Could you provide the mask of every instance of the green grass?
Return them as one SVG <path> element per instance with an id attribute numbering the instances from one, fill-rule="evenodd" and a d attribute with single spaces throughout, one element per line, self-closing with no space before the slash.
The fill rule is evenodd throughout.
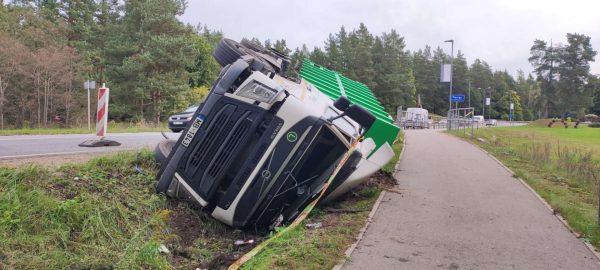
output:
<path id="1" fill-rule="evenodd" d="M 219 262 L 219 256 L 224 254 L 231 258 L 226 264 L 234 261 L 233 257 L 243 255 L 247 250 L 234 249 L 233 242 L 238 239 L 245 239 L 247 235 L 215 220 L 208 214 L 183 201 L 167 200 L 163 194 L 156 194 L 155 189 L 157 169 L 150 150 L 143 150 L 140 155 L 138 165 L 146 175 L 139 174 L 134 168 L 134 153 L 129 153 L 97 158 L 85 164 L 67 165 L 57 168 L 50 168 L 34 165 L 17 170 L 0 166 L 0 269 L 132 269 L 213 268 L 210 263 Z M 158 253 L 158 247 L 162 244 L 166 245 L 172 254 L 167 255 Z"/>
<path id="2" fill-rule="evenodd" d="M 139 174 L 134 168 L 134 152 L 96 158 L 84 164 L 68 165 L 56 168 L 33 165 L 19 170 L 0 166 L 0 269 L 173 269 L 215 269 L 228 265 L 253 247 L 234 247 L 233 242 L 239 239 L 254 239 L 260 242 L 261 238 L 225 225 L 210 217 L 210 213 L 204 212 L 185 202 L 166 199 L 164 195 L 155 193 L 155 176 L 157 169 L 150 150 L 142 150 L 139 159 L 139 166 L 146 175 Z M 353 243 L 369 212 L 325 214 L 324 208 L 370 209 L 380 194 L 381 188 L 363 185 L 331 204 L 316 208 L 304 223 L 322 222 L 324 227 L 317 229 L 306 229 L 303 224 L 273 242 L 243 268 L 250 269 L 329 269 L 344 258 L 344 251 Z M 158 247 L 162 244 L 166 245 L 171 253 L 167 255 L 158 253 Z"/>
<path id="3" fill-rule="evenodd" d="M 60 128 L 56 127 L 42 128 L 9 129 L 0 130 L 0 136 L 23 135 L 44 135 L 67 134 L 95 134 L 95 126 L 92 126 L 92 130 L 88 130 L 87 128 Z M 151 132 L 168 131 L 166 125 L 161 125 L 160 127 L 156 127 L 153 125 L 129 123 L 116 123 L 112 122 L 108 124 L 108 133 L 128 133 Z"/>
<path id="4" fill-rule="evenodd" d="M 572 227 L 596 247 L 600 249 L 600 228 L 598 224 L 598 181 L 600 181 L 600 129 L 596 129 L 582 126 L 577 129 L 571 128 L 547 128 L 547 120 L 540 120 L 525 126 L 517 127 L 504 127 L 479 129 L 475 131 L 475 138 L 483 138 L 486 142 L 481 142 L 475 139 L 471 141 L 483 148 L 501 161 L 508 167 L 515 172 L 515 176 L 523 179 L 533 188 L 557 211 L 565 218 Z M 462 133 L 458 135 L 470 140 L 470 136 L 463 137 Z"/>
<path id="5" fill-rule="evenodd" d="M 168 264 L 165 257 L 158 256 L 156 247 L 169 235 L 165 229 L 167 218 L 169 214 L 164 196 L 156 195 L 152 190 L 154 186 L 154 177 L 139 175 L 133 168 L 133 154 L 122 154 L 117 156 L 97 158 L 84 165 L 69 165 L 53 170 L 35 165 L 19 170 L 0 168 L 0 268 L 35 269 L 62 269 L 66 268 L 89 269 L 112 268 L 130 269 L 148 266 L 154 268 L 163 268 Z M 143 169 L 151 174 L 154 170 L 151 151 L 145 151 L 141 154 L 140 163 Z"/>
<path id="6" fill-rule="evenodd" d="M 344 258 L 344 252 L 355 240 L 368 215 L 369 211 L 354 213 L 326 214 L 320 207 L 314 209 L 306 220 L 293 229 L 274 240 L 254 258 L 244 264 L 244 269 L 330 269 Z M 381 188 L 364 188 L 357 195 L 347 195 L 353 198 L 324 207 L 343 209 L 370 209 L 377 199 L 381 192 Z M 320 221 L 324 227 L 317 229 L 308 229 L 304 225 Z"/>
<path id="7" fill-rule="evenodd" d="M 395 172 L 395 167 L 398 162 L 400 158 L 400 154 L 402 150 L 404 139 L 404 132 L 399 132 L 398 136 L 392 145 L 392 148 L 395 154 L 394 158 L 387 164 L 383 167 L 382 168 L 383 171 L 390 173 L 393 175 Z"/>

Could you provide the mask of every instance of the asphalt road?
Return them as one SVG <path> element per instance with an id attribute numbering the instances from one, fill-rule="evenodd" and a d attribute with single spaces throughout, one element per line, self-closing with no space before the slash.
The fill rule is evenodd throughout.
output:
<path id="1" fill-rule="evenodd" d="M 407 130 L 406 135 L 406 148 L 396 177 L 400 186 L 401 194 L 387 192 L 365 235 L 343 269 L 570 269 L 600 269 L 600 265 L 593 253 L 562 224 L 552 213 L 531 191 L 499 164 L 481 150 L 468 143 L 450 135 L 434 130 Z"/>
<path id="2" fill-rule="evenodd" d="M 121 146 L 90 148 L 77 146 L 83 141 L 97 139 L 94 135 L 90 134 L 54 135 L 24 135 L 0 137 L 0 160 L 51 156 L 70 155 L 103 152 L 112 152 L 149 147 L 153 149 L 156 144 L 164 138 L 160 132 L 151 132 L 147 133 L 122 133 L 108 134 L 105 139 L 114 140 L 121 143 Z M 165 133 L 170 139 L 177 139 L 181 134 L 171 133 Z"/>

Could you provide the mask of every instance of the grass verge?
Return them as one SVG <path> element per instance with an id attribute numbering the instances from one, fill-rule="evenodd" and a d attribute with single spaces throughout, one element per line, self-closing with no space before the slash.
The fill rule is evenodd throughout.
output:
<path id="1" fill-rule="evenodd" d="M 68 134 L 94 134 L 95 130 L 95 125 L 91 131 L 86 128 L 60 128 L 56 127 L 44 128 L 36 128 L 12 129 L 8 129 L 0 130 L 0 136 L 25 135 L 45 135 Z M 151 132 L 168 131 L 166 125 L 162 125 L 159 127 L 143 124 L 116 123 L 112 122 L 108 124 L 108 129 L 107 129 L 109 133 L 128 133 Z"/>
<path id="2" fill-rule="evenodd" d="M 92 159 L 87 163 L 52 168 L 35 165 L 20 169 L 0 167 L 0 269 L 220 269 L 224 269 L 259 243 L 263 238 L 244 231 L 233 229 L 211 218 L 209 214 L 186 202 L 170 200 L 154 191 L 157 168 L 153 160 L 151 151 L 145 150 L 140 153 L 138 165 L 146 175 L 139 174 L 134 167 L 134 153 L 126 153 Z M 394 181 L 388 173 L 377 173 L 365 183 L 333 203 L 316 208 L 302 225 L 274 241 L 255 258 L 245 265 L 244 269 L 329 269 L 343 259 L 346 248 L 352 244 L 383 187 L 393 185 Z M 340 209 L 367 209 L 356 213 L 326 213 L 327 208 Z M 248 246 L 236 246 L 233 241 L 255 239 L 255 244 Z M 321 222 L 323 227 L 317 229 L 307 229 L 303 224 Z M 169 249 L 170 254 L 161 254 L 158 249 L 162 244 Z"/>
<path id="3" fill-rule="evenodd" d="M 581 126 L 577 129 L 539 127 L 538 122 L 527 126 L 517 127 L 488 128 L 476 130 L 473 139 L 467 136 L 458 135 L 478 145 L 493 155 L 533 188 L 558 212 L 566 219 L 570 226 L 574 229 L 584 238 L 597 248 L 600 248 L 600 229 L 598 221 L 598 201 L 600 174 L 600 130 Z M 477 140 L 478 137 L 484 141 Z"/>
<path id="4" fill-rule="evenodd" d="M 134 153 L 129 153 L 97 158 L 85 164 L 67 165 L 57 168 L 50 168 L 34 165 L 18 170 L 0 167 L 0 269 L 161 269 L 184 268 L 218 269 L 221 265 L 231 263 L 234 257 L 247 252 L 248 247 L 233 247 L 233 241 L 247 237 L 245 233 L 222 224 L 188 203 L 166 199 L 164 195 L 154 193 L 156 167 L 150 150 L 141 151 L 138 165 L 147 175 L 140 174 L 134 170 Z M 169 248 L 170 254 L 159 254 L 158 247 L 162 244 Z"/>
<path id="5" fill-rule="evenodd" d="M 398 162 L 400 158 L 400 154 L 402 151 L 404 139 L 404 132 L 401 131 L 398 135 L 392 146 L 391 146 L 395 154 L 394 158 L 387 164 L 383 167 L 382 166 L 382 171 L 390 173 L 393 175 L 395 172 L 395 167 Z"/>

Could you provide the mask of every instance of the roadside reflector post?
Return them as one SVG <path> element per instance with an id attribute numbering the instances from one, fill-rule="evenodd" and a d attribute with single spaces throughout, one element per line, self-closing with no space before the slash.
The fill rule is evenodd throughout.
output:
<path id="1" fill-rule="evenodd" d="M 96 126 L 96 136 L 98 136 L 100 140 L 106 136 L 107 128 L 108 109 L 108 105 L 109 89 L 105 87 L 105 84 L 103 84 L 102 88 L 98 89 L 97 117 Z"/>
<path id="2" fill-rule="evenodd" d="M 107 133 L 108 106 L 109 98 L 109 89 L 103 84 L 101 88 L 98 89 L 98 103 L 97 108 L 96 129 L 96 133 L 97 139 L 85 141 L 78 146 L 85 147 L 92 147 L 115 146 L 120 146 L 121 144 L 115 141 L 111 140 L 106 140 L 104 139 Z"/>

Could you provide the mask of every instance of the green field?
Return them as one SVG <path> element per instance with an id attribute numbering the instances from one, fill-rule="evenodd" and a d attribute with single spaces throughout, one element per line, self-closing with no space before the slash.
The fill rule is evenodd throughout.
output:
<path id="1" fill-rule="evenodd" d="M 571 127 L 565 128 L 561 123 L 557 123 L 551 128 L 546 127 L 549 120 L 539 120 L 525 126 L 484 128 L 476 129 L 472 140 L 469 135 L 457 134 L 472 141 L 492 154 L 515 172 L 515 176 L 523 179 L 541 195 L 556 211 L 560 213 L 577 232 L 595 246 L 600 248 L 600 228 L 598 224 L 598 201 L 600 174 L 600 128 L 590 128 L 586 126 L 579 126 L 578 130 Z M 476 138 L 484 139 L 483 143 Z"/>

